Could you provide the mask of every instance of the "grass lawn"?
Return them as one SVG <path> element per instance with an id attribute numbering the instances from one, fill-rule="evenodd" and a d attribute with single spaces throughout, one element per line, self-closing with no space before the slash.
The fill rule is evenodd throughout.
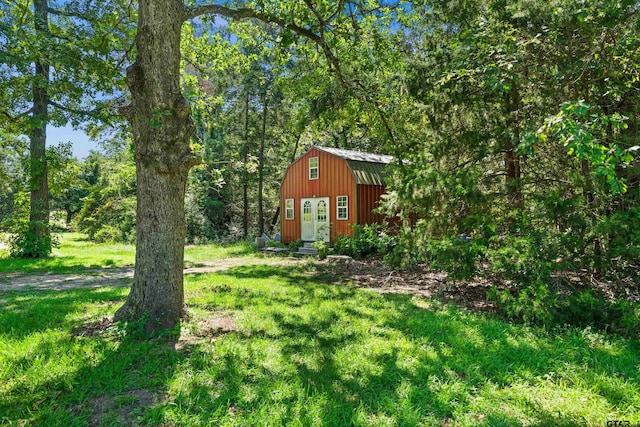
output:
<path id="1" fill-rule="evenodd" d="M 211 274 L 187 275 L 185 286 L 191 319 L 183 324 L 181 340 L 168 336 L 137 342 L 135 325 L 100 328 L 99 323 L 122 303 L 129 289 L 120 287 L 49 292 L 0 294 L 0 425 L 84 426 L 89 425 L 244 426 L 475 426 L 605 426 L 610 419 L 640 423 L 640 342 L 574 328 L 549 331 L 509 323 L 407 295 L 380 295 L 370 291 L 324 283 L 301 265 L 286 267 L 247 265 Z M 241 246 L 218 249 L 193 248 L 194 263 L 204 253 L 253 257 Z M 98 245 L 93 253 L 105 253 Z"/>
<path id="2" fill-rule="evenodd" d="M 37 260 L 21 259 L 13 259 L 8 257 L 8 250 L 0 250 L 0 274 L 20 272 L 27 273 L 53 273 L 58 274 L 75 273 L 90 269 L 133 266 L 135 262 L 135 246 L 127 244 L 96 244 L 88 241 L 85 235 L 78 233 L 65 233 L 60 236 L 60 247 L 54 249 L 51 257 Z M 185 265 L 192 265 L 213 260 L 243 255 L 256 257 L 261 255 L 255 253 L 250 243 L 227 245 L 229 246 L 213 245 L 187 246 L 185 250 Z"/>

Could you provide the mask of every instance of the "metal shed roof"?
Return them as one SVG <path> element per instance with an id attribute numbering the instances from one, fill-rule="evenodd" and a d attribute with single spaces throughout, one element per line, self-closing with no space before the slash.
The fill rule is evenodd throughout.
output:
<path id="1" fill-rule="evenodd" d="M 318 146 L 312 147 L 341 158 L 345 160 L 355 180 L 357 185 L 369 185 L 384 186 L 384 170 L 387 164 L 392 163 L 393 157 L 388 155 L 383 155 L 357 151 L 334 148 Z"/>
<path id="2" fill-rule="evenodd" d="M 342 158 L 346 160 L 361 162 L 384 164 L 388 164 L 392 162 L 393 158 L 392 156 L 369 153 L 342 149 L 318 146 L 314 146 L 313 148 L 323 151 Z"/>
<path id="3" fill-rule="evenodd" d="M 350 160 L 346 160 L 348 166 L 357 184 L 362 185 L 370 185 L 383 186 L 385 185 L 384 178 L 384 170 L 387 165 L 386 163 L 375 163 Z"/>

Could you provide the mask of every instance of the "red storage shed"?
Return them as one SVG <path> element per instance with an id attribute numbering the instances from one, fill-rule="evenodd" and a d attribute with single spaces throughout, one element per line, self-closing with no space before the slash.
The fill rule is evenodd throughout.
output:
<path id="1" fill-rule="evenodd" d="M 314 146 L 288 167 L 281 185 L 281 233 L 283 242 L 287 243 L 301 239 L 305 241 L 334 241 L 339 235 L 352 235 L 352 225 L 378 223 L 382 221 L 382 216 L 373 212 L 385 190 L 383 175 L 384 168 L 393 160 L 391 156 L 324 147 Z"/>

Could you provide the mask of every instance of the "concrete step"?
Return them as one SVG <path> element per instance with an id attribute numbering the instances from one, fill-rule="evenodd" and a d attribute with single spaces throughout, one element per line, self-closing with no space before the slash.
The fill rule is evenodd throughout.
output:
<path id="1" fill-rule="evenodd" d="M 300 257 L 307 256 L 317 256 L 318 252 L 316 248 L 313 247 L 313 242 L 305 242 L 302 244 L 304 245 L 299 248 L 298 252 L 294 253 L 294 256 Z"/>
<path id="2" fill-rule="evenodd" d="M 298 252 L 308 254 L 316 255 L 319 252 L 314 248 L 307 248 L 301 247 Z"/>

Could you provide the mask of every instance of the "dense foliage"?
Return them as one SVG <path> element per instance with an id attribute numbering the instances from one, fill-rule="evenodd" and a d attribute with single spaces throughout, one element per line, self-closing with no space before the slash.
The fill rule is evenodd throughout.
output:
<path id="1" fill-rule="evenodd" d="M 640 40 L 637 35 L 637 10 L 634 2 L 493 2 L 428 3 L 411 15 L 409 23 L 415 31 L 407 42 L 411 52 L 407 87 L 415 109 L 409 120 L 422 125 L 416 132 L 408 133 L 390 186 L 394 191 L 387 200 L 387 212 L 400 212 L 409 225 L 400 236 L 401 254 L 446 270 L 453 279 L 468 279 L 482 273 L 509 287 L 493 294 L 509 315 L 531 321 L 549 322 L 555 308 L 564 304 L 559 290 L 551 286 L 560 273 L 574 272 L 588 282 L 590 277 L 621 281 L 621 285 L 635 287 L 623 278 L 637 277 L 638 234 L 638 200 L 640 190 L 635 152 L 638 148 L 638 95 Z"/>

